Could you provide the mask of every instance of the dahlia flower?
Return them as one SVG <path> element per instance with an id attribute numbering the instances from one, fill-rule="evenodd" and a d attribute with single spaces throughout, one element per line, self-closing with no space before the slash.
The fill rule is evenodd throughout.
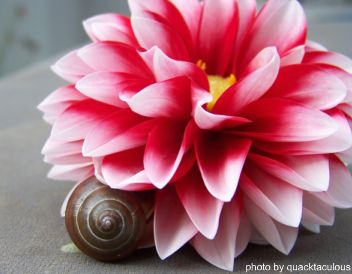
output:
<path id="1" fill-rule="evenodd" d="M 317 233 L 321 225 L 332 225 L 334 218 L 334 207 L 347 208 L 352 206 L 352 179 L 346 165 L 352 157 L 351 115 L 352 111 L 352 62 L 348 57 L 329 51 L 321 45 L 306 40 L 307 27 L 303 9 L 296 0 L 269 0 L 257 13 L 256 0 L 203 0 L 130 0 L 131 18 L 116 14 L 99 15 L 84 21 L 84 28 L 93 42 L 85 47 L 72 51 L 53 65 L 53 70 L 70 84 L 55 91 L 39 105 L 45 120 L 52 124 L 52 132 L 43 149 L 46 161 L 54 165 L 49 174 L 52 178 L 80 182 L 93 175 L 112 188 L 130 191 L 155 190 L 156 196 L 153 226 L 154 242 L 160 258 L 164 259 L 189 242 L 204 259 L 222 269 L 233 270 L 234 259 L 243 251 L 249 242 L 268 243 L 287 255 L 294 245 L 300 224 Z"/>

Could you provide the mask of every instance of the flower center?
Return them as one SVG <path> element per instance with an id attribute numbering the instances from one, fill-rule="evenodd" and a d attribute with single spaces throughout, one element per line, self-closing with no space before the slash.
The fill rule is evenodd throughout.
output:
<path id="1" fill-rule="evenodd" d="M 236 78 L 234 74 L 229 75 L 231 76 L 225 77 L 224 77 L 216 75 L 207 75 L 207 76 L 209 83 L 210 88 L 210 92 L 213 97 L 213 100 L 207 104 L 207 108 L 210 112 L 212 110 L 217 101 L 226 90 L 231 86 L 237 82 Z M 197 63 L 198 67 L 205 71 L 206 69 L 206 63 L 201 60 L 200 59 Z"/>
<path id="2" fill-rule="evenodd" d="M 210 92 L 213 97 L 213 100 L 207 104 L 208 111 L 212 110 L 217 101 L 226 90 L 231 86 L 236 83 L 236 79 L 234 75 L 232 73 L 231 75 L 225 78 L 220 76 L 208 75 L 208 79 L 210 87 Z"/>

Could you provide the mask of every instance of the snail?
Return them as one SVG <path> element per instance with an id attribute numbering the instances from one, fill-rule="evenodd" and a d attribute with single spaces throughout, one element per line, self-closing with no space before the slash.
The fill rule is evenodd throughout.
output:
<path id="1" fill-rule="evenodd" d="M 100 183 L 94 176 L 81 183 L 74 191 L 69 199 L 66 210 L 65 219 L 66 228 L 73 242 L 81 251 L 89 256 L 102 261 L 117 261 L 123 259 L 131 253 L 137 248 L 145 233 L 147 221 L 153 213 L 153 194 L 150 192 L 132 192 L 112 189 L 108 186 Z"/>

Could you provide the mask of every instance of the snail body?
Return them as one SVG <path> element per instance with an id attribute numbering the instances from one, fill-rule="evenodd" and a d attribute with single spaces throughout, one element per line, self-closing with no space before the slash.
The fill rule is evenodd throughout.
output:
<path id="1" fill-rule="evenodd" d="M 148 193 L 141 194 L 119 190 L 112 189 L 108 186 L 101 183 L 96 178 L 90 178 L 79 185 L 74 191 L 69 199 L 66 210 L 65 217 L 65 222 L 67 230 L 74 244 L 84 253 L 98 260 L 105 261 L 117 261 L 126 257 L 136 249 L 144 235 L 148 218 L 153 214 L 153 202 L 152 195 Z"/>

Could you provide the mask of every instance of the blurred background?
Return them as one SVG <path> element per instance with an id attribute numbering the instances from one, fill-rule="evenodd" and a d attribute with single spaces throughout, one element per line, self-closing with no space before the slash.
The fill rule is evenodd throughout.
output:
<path id="1" fill-rule="evenodd" d="M 128 14 L 127 0 L 9 0 L 0 0 L 0 77 L 55 55 L 59 56 L 70 49 L 88 41 L 82 27 L 81 21 L 93 15 L 106 12 L 116 12 Z M 307 15 L 309 26 L 309 38 L 320 42 L 332 50 L 341 52 L 352 57 L 352 0 L 301 0 L 300 2 L 304 5 Z"/>

